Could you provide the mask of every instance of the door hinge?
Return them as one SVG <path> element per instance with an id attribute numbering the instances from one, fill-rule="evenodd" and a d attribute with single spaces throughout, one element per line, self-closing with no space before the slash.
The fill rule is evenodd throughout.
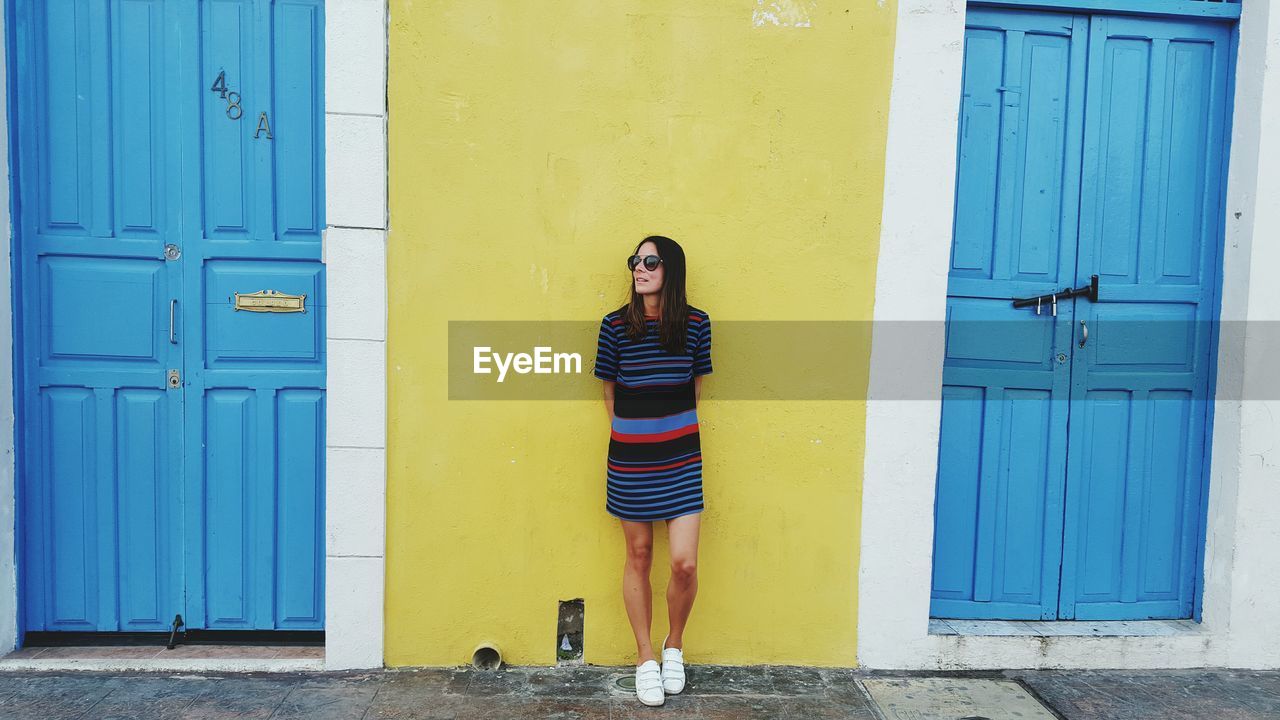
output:
<path id="1" fill-rule="evenodd" d="M 181 387 L 181 377 L 179 369 L 169 369 L 167 375 L 167 383 L 169 388 L 177 388 Z"/>

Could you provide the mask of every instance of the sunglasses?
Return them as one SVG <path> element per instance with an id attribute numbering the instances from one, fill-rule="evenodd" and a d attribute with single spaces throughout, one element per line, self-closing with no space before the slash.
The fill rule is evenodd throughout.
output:
<path id="1" fill-rule="evenodd" d="M 636 255 L 628 257 L 627 264 L 628 268 L 633 271 L 643 262 L 645 269 L 651 271 L 656 270 L 663 260 L 657 255 L 648 255 L 644 256 Z"/>

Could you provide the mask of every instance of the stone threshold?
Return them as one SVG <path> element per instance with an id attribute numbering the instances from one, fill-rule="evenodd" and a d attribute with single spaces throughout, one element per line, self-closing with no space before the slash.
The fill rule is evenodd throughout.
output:
<path id="1" fill-rule="evenodd" d="M 929 621 L 929 634 L 945 636 L 1022 637 L 1123 637 L 1182 636 L 1202 634 L 1206 632 L 1203 625 L 1192 620 L 1091 621 L 1030 621 L 931 619 Z"/>
<path id="2" fill-rule="evenodd" d="M 320 670 L 324 669 L 324 648 L 315 646 L 228 645 L 193 645 L 178 645 L 172 651 L 162 646 L 83 646 L 27 647 L 12 652 L 0 659 L 0 671 L 51 671 L 74 670 L 101 671 L 179 671 L 202 672 L 290 672 Z"/>

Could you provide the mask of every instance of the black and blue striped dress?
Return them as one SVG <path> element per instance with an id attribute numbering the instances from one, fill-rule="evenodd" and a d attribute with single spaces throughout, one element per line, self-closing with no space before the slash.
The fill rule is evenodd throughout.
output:
<path id="1" fill-rule="evenodd" d="M 675 355 L 659 346 L 657 318 L 646 319 L 648 333 L 642 341 L 632 341 L 625 331 L 624 307 L 608 314 L 601 322 L 594 373 L 599 379 L 615 381 L 614 410 L 607 461 L 606 510 L 617 518 L 634 521 L 666 520 L 704 510 L 702 487 L 702 461 L 693 377 L 712 372 L 710 322 L 707 313 L 689 305 L 685 354 Z"/>

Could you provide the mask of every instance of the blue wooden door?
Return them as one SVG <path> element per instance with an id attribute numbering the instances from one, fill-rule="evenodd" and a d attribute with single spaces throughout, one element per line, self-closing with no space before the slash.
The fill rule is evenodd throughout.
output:
<path id="1" fill-rule="evenodd" d="M 1214 317 L 1225 107 L 1227 32 L 1222 26 L 1146 18 L 971 8 L 967 22 L 938 475 L 931 612 L 934 617 L 1011 619 L 1189 617 L 1192 601 L 1213 330 L 1207 321 Z M 1094 273 L 1101 279 L 1098 303 L 1080 295 L 1025 308 L 1012 308 L 1011 298 L 1039 296 L 1088 285 Z"/>
<path id="2" fill-rule="evenodd" d="M 320 629 L 323 617 L 323 272 L 318 258 L 322 214 L 322 8 L 319 0 L 53 0 L 12 4 L 14 90 L 10 103 L 15 152 L 15 279 L 21 624 L 25 631 L 163 631 L 181 614 L 189 628 Z M 306 296 L 306 313 L 278 314 L 236 311 L 231 297 L 261 290 Z"/>

